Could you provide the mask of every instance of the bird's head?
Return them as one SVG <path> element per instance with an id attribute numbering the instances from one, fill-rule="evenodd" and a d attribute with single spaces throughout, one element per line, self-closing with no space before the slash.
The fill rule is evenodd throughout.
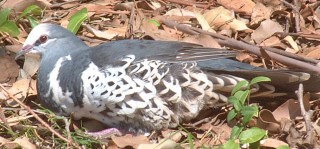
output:
<path id="1" fill-rule="evenodd" d="M 17 53 L 16 58 L 16 59 L 23 55 L 27 54 L 28 53 L 33 53 L 41 55 L 45 55 L 47 53 L 67 53 L 75 49 L 81 48 L 82 46 L 86 46 L 80 39 L 71 32 L 64 28 L 58 25 L 48 23 L 44 23 L 38 25 L 34 28 L 32 30 L 25 41 L 21 50 Z"/>

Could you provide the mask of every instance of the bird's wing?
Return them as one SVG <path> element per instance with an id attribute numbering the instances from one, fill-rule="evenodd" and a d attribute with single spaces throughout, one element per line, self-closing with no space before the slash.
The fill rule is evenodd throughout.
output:
<path id="1" fill-rule="evenodd" d="M 94 63 L 99 66 L 112 65 L 118 65 L 115 63 L 124 56 L 127 55 L 135 55 L 135 62 L 143 59 L 156 60 L 167 61 L 172 62 L 201 61 L 211 59 L 218 59 L 222 58 L 235 57 L 236 53 L 234 52 L 221 49 L 209 48 L 205 48 L 199 45 L 188 43 L 165 41 L 138 40 L 120 40 L 122 41 L 111 42 L 97 46 L 92 48 L 92 53 L 91 57 Z"/>

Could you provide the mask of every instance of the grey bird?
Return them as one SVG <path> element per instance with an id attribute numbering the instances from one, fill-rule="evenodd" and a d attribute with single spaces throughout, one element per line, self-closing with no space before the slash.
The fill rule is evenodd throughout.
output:
<path id="1" fill-rule="evenodd" d="M 265 70 L 226 58 L 234 57 L 236 53 L 220 49 L 205 48 L 195 44 L 169 41 L 128 40 L 114 41 L 92 47 L 88 46 L 75 35 L 59 25 L 45 23 L 37 26 L 31 31 L 17 57 L 29 53 L 37 53 L 41 55 L 40 67 L 38 71 L 37 85 L 38 95 L 44 106 L 59 115 L 67 116 L 71 114 L 77 119 L 84 117 L 97 120 L 111 127 L 134 133 L 142 133 L 174 127 L 197 116 L 201 110 L 212 107 L 219 101 L 226 102 L 230 91 L 239 81 L 259 75 L 269 76 L 276 81 L 281 81 L 287 84 L 305 81 L 311 76 L 307 73 Z M 256 86 L 257 93 L 263 86 Z M 274 86 L 265 86 L 269 89 Z"/>

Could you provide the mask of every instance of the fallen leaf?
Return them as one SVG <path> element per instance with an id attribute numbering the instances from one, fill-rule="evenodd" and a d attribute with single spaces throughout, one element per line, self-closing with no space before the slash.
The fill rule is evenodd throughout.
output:
<path id="1" fill-rule="evenodd" d="M 172 9 L 166 12 L 165 16 L 190 16 L 195 18 L 196 16 L 194 12 L 188 10 L 175 8 L 176 9 Z"/>
<path id="2" fill-rule="evenodd" d="M 136 148 L 139 149 L 169 149 L 178 148 L 178 149 L 182 147 L 179 147 L 179 144 L 169 139 L 165 139 L 156 144 L 141 144 Z"/>
<path id="3" fill-rule="evenodd" d="M 272 112 L 274 117 L 277 121 L 279 121 L 283 118 L 290 119 L 290 120 L 294 120 L 297 116 L 301 116 L 301 113 L 300 106 L 297 100 L 289 99 L 275 110 Z M 306 110 L 309 110 L 311 106 L 307 97 L 305 97 L 303 102 Z"/>
<path id="4" fill-rule="evenodd" d="M 147 144 L 149 143 L 149 139 L 145 136 L 141 135 L 137 136 L 133 136 L 129 134 L 128 135 L 117 137 L 111 137 L 112 141 L 119 147 L 122 148 L 131 146 L 132 147 L 137 148 L 139 144 Z"/>
<path id="5" fill-rule="evenodd" d="M 251 15 L 252 13 L 253 7 L 254 9 L 255 3 L 251 0 L 218 0 L 217 2 L 221 5 L 232 10 L 236 12 L 240 12 L 245 14 L 247 15 Z"/>
<path id="6" fill-rule="evenodd" d="M 266 138 L 268 139 L 264 139 L 263 142 L 262 144 L 261 142 L 261 146 L 264 147 L 272 148 L 276 148 L 280 146 L 286 145 L 289 146 L 288 144 L 282 141 L 276 139 L 270 138 Z"/>
<path id="7" fill-rule="evenodd" d="M 246 26 L 245 22 L 240 21 L 235 18 L 233 13 L 229 10 L 226 9 L 222 7 L 218 7 L 210 10 L 205 13 L 204 14 L 204 18 L 209 22 L 210 26 L 216 30 L 231 29 L 239 31 L 247 30 L 251 30 Z"/>
<path id="8" fill-rule="evenodd" d="M 272 13 L 272 7 L 267 7 L 261 3 L 258 2 L 253 9 L 251 17 L 250 25 L 257 24 L 262 21 L 268 19 L 270 19 L 270 17 Z"/>
<path id="9" fill-rule="evenodd" d="M 37 148 L 36 145 L 35 145 L 29 141 L 30 140 L 26 137 L 20 137 L 16 139 L 12 142 L 19 144 L 23 149 L 36 149 Z"/>
<path id="10" fill-rule="evenodd" d="M 257 122 L 257 123 L 260 129 L 261 128 L 267 130 L 272 133 L 279 133 L 281 129 L 280 122 L 279 122 L 274 118 L 273 114 L 270 110 L 264 109 L 263 109 L 259 112 L 259 116 Z"/>
<path id="11" fill-rule="evenodd" d="M 201 45 L 205 47 L 216 48 L 222 49 L 221 48 L 221 47 L 219 43 L 212 37 L 208 35 L 200 34 L 198 35 L 190 36 L 186 37 L 181 40 L 183 42 L 187 42 Z"/>
<path id="12" fill-rule="evenodd" d="M 10 89 L 7 91 L 10 93 L 16 97 L 16 98 L 20 100 L 24 100 L 27 96 L 28 95 L 35 95 L 37 94 L 36 87 L 36 81 L 31 79 L 21 79 L 14 83 Z M 17 103 L 12 99 L 8 100 L 5 101 L 5 102 L 8 106 L 12 107 L 16 107 L 20 104 Z"/>
<path id="13" fill-rule="evenodd" d="M 251 37 L 255 42 L 259 44 L 266 39 L 270 37 L 276 32 L 283 32 L 282 26 L 277 22 L 275 22 L 271 20 L 264 20 L 257 29 L 253 31 Z"/>
<path id="14" fill-rule="evenodd" d="M 0 83 L 2 82 L 6 82 L 6 83 L 10 81 L 12 82 L 18 77 L 19 73 L 19 67 L 16 63 L 13 57 L 10 56 L 6 54 L 5 53 L 2 57 L 0 54 Z"/>
<path id="15" fill-rule="evenodd" d="M 296 42 L 295 42 L 291 36 L 287 36 L 283 39 L 286 41 L 290 44 L 293 49 L 293 51 L 289 51 L 287 52 L 296 53 L 300 51 L 298 46 Z"/>

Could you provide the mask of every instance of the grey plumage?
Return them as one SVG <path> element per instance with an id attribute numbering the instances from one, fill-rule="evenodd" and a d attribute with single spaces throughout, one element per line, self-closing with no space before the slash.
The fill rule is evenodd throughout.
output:
<path id="1" fill-rule="evenodd" d="M 235 84 L 244 79 L 231 73 L 235 72 L 241 75 L 253 71 L 272 76 L 272 70 L 266 74 L 265 70 L 224 58 L 233 57 L 235 53 L 219 49 L 205 48 L 194 44 L 165 41 L 124 40 L 111 42 L 90 48 L 74 35 L 62 27 L 51 24 L 41 24 L 34 28 L 28 37 L 19 56 L 26 53 L 38 53 L 42 55 L 38 78 L 38 93 L 43 105 L 60 115 L 69 115 L 73 113 L 76 118 L 86 117 L 98 120 L 110 126 L 137 133 L 153 130 L 158 130 L 170 127 L 176 127 L 179 123 L 195 118 L 202 109 L 213 105 L 219 100 L 227 100 L 222 93 L 230 91 Z M 276 72 L 285 77 L 295 78 L 292 82 L 308 80 L 309 73 L 297 73 L 293 75 L 288 72 Z"/>

